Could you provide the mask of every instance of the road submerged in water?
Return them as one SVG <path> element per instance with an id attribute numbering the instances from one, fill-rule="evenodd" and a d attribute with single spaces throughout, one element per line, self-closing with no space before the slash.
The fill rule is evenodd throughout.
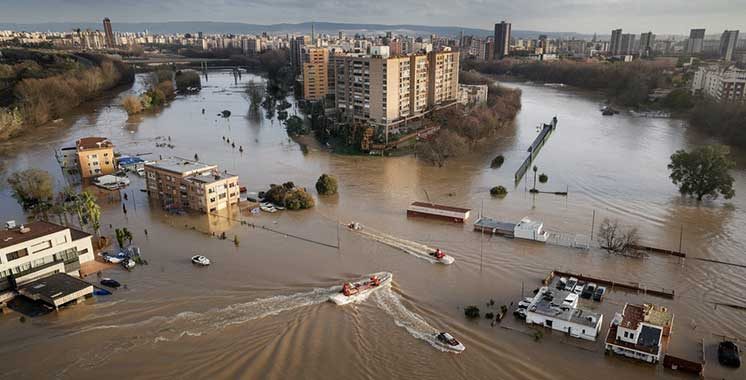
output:
<path id="1" fill-rule="evenodd" d="M 287 136 L 279 120 L 264 113 L 247 117 L 248 103 L 242 86 L 262 78 L 248 74 L 236 85 L 230 72 L 215 72 L 198 95 L 181 96 L 160 112 L 128 118 L 118 104 L 125 95 L 143 88 L 140 75 L 132 89 L 81 108 L 77 114 L 4 144 L 6 173 L 37 166 L 62 179 L 53 149 L 90 135 L 109 136 L 122 154 L 144 154 L 149 160 L 164 156 L 198 157 L 240 176 L 242 185 L 257 191 L 290 180 L 310 190 L 321 173 L 335 174 L 340 180 L 340 195 L 318 198 L 314 210 L 255 215 L 235 209 L 208 216 L 167 214 L 148 202 L 141 179 L 132 177 L 125 216 L 119 202 L 101 194 L 103 233 L 126 225 L 149 263 L 129 273 L 115 269 L 105 273 L 128 287 L 57 313 L 20 322 L 17 314 L 0 315 L 0 353 L 9 364 L 0 378 L 207 378 L 422 378 L 579 379 L 602 372 L 607 379 L 683 378 L 681 373 L 603 354 L 603 339 L 613 316 L 627 302 L 655 302 L 669 307 L 676 316 L 671 348 L 690 356 L 702 338 L 711 341 L 716 334 L 746 339 L 746 311 L 714 304 L 746 305 L 746 269 L 711 262 L 660 256 L 637 259 L 483 235 L 471 231 L 472 220 L 463 225 L 406 217 L 406 207 L 414 200 L 425 200 L 425 191 L 434 202 L 473 209 L 496 219 L 515 222 L 526 216 L 543 221 L 547 229 L 590 235 L 592 212 L 596 210 L 596 226 L 605 217 L 638 227 L 646 244 L 677 250 L 683 225 L 683 249 L 688 256 L 746 265 L 746 215 L 743 195 L 746 191 L 746 153 L 734 150 L 736 198 L 698 203 L 680 198 L 665 169 L 671 153 L 711 141 L 675 119 L 646 119 L 623 113 L 612 117 L 600 116 L 601 99 L 569 89 L 508 83 L 523 90 L 523 108 L 514 124 L 501 130 L 497 140 L 437 169 L 410 157 L 339 156 L 314 148 L 305 150 Z M 606 315 L 599 342 L 586 343 L 549 330 L 538 343 L 528 328 L 511 316 L 494 328 L 488 319 L 465 320 L 463 308 L 472 304 L 492 313 L 530 293 L 553 268 L 676 290 L 673 300 L 612 291 L 604 302 L 585 305 Z M 557 115 L 559 125 L 535 162 L 550 180 L 539 188 L 548 191 L 569 191 L 569 197 L 528 194 L 526 180 L 513 187 L 513 176 L 539 126 Z M 387 234 L 442 249 L 457 260 L 452 266 L 435 265 L 340 227 L 339 221 L 354 220 Z M 379 271 L 391 271 L 396 279 L 390 290 L 375 293 L 363 303 L 339 307 L 325 301 L 343 282 Z M 468 347 L 456 356 L 434 349 L 431 333 L 448 330 Z M 0 213 L 4 219 L 25 220 L 3 179 L 0 188 Z M 715 360 L 707 365 L 718 378 L 745 378 L 744 371 L 721 371 Z M 340 249 L 317 245 L 263 229 L 261 225 L 329 244 Z M 213 264 L 205 268 L 192 266 L 189 259 L 194 253 L 209 256 Z M 490 197 L 489 187 L 503 184 L 510 192 L 503 200 Z M 490 169 L 489 162 L 499 153 L 507 158 L 501 169 Z M 215 116 L 224 109 L 233 111 L 229 119 Z M 155 145 L 170 137 L 173 148 Z M 221 140 L 224 136 L 237 144 L 235 148 Z M 225 231 L 229 240 L 215 239 Z M 230 239 L 240 237 L 237 248 Z M 492 298 L 497 306 L 484 306 Z M 236 222 L 243 219 L 258 227 Z"/>

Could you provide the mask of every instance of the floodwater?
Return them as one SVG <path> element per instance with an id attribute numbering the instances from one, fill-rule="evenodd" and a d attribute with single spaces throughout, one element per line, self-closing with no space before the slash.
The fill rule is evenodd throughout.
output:
<path id="1" fill-rule="evenodd" d="M 671 347 L 692 357 L 698 341 L 723 335 L 746 340 L 746 312 L 715 303 L 746 304 L 746 268 L 697 260 L 701 258 L 746 265 L 746 203 L 746 153 L 735 151 L 736 198 L 698 203 L 682 199 L 670 182 L 666 165 L 672 152 L 710 141 L 678 120 L 639 118 L 626 114 L 602 118 L 600 98 L 591 94 L 536 85 L 508 84 L 523 89 L 523 108 L 514 124 L 501 131 L 498 139 L 441 168 L 428 166 L 411 157 L 339 156 L 289 140 L 279 120 L 247 115 L 250 103 L 241 90 L 248 81 L 262 79 L 247 73 L 236 86 L 230 72 L 211 72 L 201 94 L 179 97 L 159 113 L 129 118 L 118 105 L 123 96 L 142 87 L 141 77 L 132 88 L 90 104 L 60 122 L 0 145 L 7 173 L 31 167 L 46 169 L 63 181 L 52 151 L 83 136 L 109 136 L 122 154 L 143 154 L 151 160 L 163 156 L 198 157 L 239 175 L 241 183 L 253 191 L 290 180 L 311 190 L 319 174 L 332 173 L 340 179 L 340 195 L 318 198 L 314 210 L 256 215 L 234 209 L 212 216 L 167 214 L 147 202 L 141 179 L 133 177 L 126 202 L 100 195 L 104 234 L 126 225 L 149 264 L 127 273 L 116 268 L 104 273 L 128 286 L 107 297 L 96 297 L 79 306 L 21 322 L 17 313 L 0 315 L 0 354 L 4 363 L 0 378 L 166 378 L 329 379 L 333 378 L 580 379 L 603 377 L 608 379 L 681 378 L 681 373 L 604 354 L 602 342 L 613 314 L 627 302 L 658 302 L 676 313 Z M 530 292 L 554 268 L 677 291 L 675 299 L 669 300 L 613 291 L 603 303 L 587 305 L 606 314 L 598 343 L 585 343 L 548 330 L 538 343 L 527 328 L 511 316 L 494 328 L 488 320 L 465 320 L 463 306 L 475 304 L 485 311 L 488 299 L 507 305 Z M 586 251 L 483 236 L 470 230 L 476 213 L 511 222 L 527 216 L 544 221 L 547 229 L 590 235 L 594 209 L 596 227 L 605 217 L 638 227 L 645 244 L 677 250 L 680 240 L 688 259 L 654 256 L 643 259 L 613 256 L 596 249 Z M 558 128 L 541 152 L 536 165 L 551 178 L 541 189 L 570 192 L 568 197 L 528 194 L 525 181 L 513 186 L 513 176 L 540 124 L 558 116 Z M 450 267 L 431 263 L 338 227 L 352 220 L 393 235 L 443 249 L 457 260 Z M 360 303 L 341 307 L 325 301 L 343 281 L 382 271 L 393 272 L 394 283 Z M 410 201 L 429 199 L 434 202 L 473 208 L 471 221 L 463 226 L 406 217 L 405 210 Z M 3 179 L 0 185 L 0 214 L 3 219 L 25 220 Z M 458 355 L 438 349 L 431 335 L 438 331 L 449 331 L 466 345 L 466 351 Z M 708 373 L 731 379 L 745 378 L 744 372 L 725 371 L 710 359 Z M 204 269 L 191 265 L 188 258 L 197 252 L 209 256 L 213 263 Z M 511 191 L 505 199 L 490 198 L 489 187 L 501 184 Z M 261 226 L 335 246 L 319 245 L 268 230 Z M 506 155 L 501 169 L 488 168 L 496 154 Z M 215 115 L 225 108 L 233 112 L 227 120 Z M 169 138 L 174 147 L 155 147 Z M 223 142 L 223 135 L 236 143 L 236 149 Z M 127 203 L 128 214 L 123 214 L 120 202 Z M 213 238 L 225 231 L 229 240 Z"/>

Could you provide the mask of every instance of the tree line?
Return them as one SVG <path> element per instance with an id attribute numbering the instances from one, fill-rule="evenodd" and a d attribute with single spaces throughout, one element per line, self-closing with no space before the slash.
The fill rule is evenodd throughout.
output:
<path id="1" fill-rule="evenodd" d="M 7 139 L 21 132 L 24 126 L 36 126 L 61 117 L 72 109 L 93 98 L 102 92 L 124 83 L 131 83 L 135 77 L 133 71 L 121 61 L 97 54 L 82 53 L 38 52 L 26 51 L 20 52 L 3 50 L 0 65 L 0 140 Z"/>

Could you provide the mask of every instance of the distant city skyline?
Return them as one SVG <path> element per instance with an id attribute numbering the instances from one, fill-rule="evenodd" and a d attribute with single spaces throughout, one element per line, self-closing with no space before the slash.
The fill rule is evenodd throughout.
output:
<path id="1" fill-rule="evenodd" d="M 408 24 L 432 26 L 455 26 L 491 30 L 496 20 L 505 20 L 513 25 L 513 30 L 526 30 L 608 34 L 612 29 L 623 28 L 625 32 L 638 34 L 652 30 L 656 34 L 688 35 L 690 28 L 705 28 L 708 34 L 721 33 L 725 30 L 746 30 L 746 19 L 739 10 L 746 9 L 746 0 L 713 0 L 706 2 L 694 2 L 683 0 L 648 0 L 644 5 L 637 1 L 601 0 L 560 0 L 550 3 L 541 0 L 526 0 L 519 3 L 507 0 L 465 0 L 457 4 L 444 0 L 402 2 L 391 0 L 380 0 L 375 2 L 327 1 L 311 3 L 299 0 L 182 0 L 175 2 L 151 2 L 143 0 L 30 0 L 24 1 L 0 0 L 0 23 L 99 22 L 105 17 L 110 17 L 116 31 L 116 23 L 190 21 L 237 22 L 257 24 L 292 23 L 311 21 L 348 23 Z"/>

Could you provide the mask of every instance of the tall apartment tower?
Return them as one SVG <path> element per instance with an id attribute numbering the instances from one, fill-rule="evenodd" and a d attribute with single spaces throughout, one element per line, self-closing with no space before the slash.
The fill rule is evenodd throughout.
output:
<path id="1" fill-rule="evenodd" d="M 691 29 L 690 34 L 689 40 L 687 46 L 687 53 L 691 55 L 696 54 L 700 54 L 703 52 L 704 44 L 705 33 L 705 29 Z"/>
<path id="2" fill-rule="evenodd" d="M 651 31 L 646 33 L 641 33 L 640 38 L 639 51 L 640 57 L 648 57 L 652 55 L 653 50 L 655 42 L 655 36 Z"/>
<path id="3" fill-rule="evenodd" d="M 733 60 L 733 54 L 736 48 L 737 43 L 738 39 L 739 31 L 737 30 L 730 31 L 726 30 L 721 36 L 720 43 L 720 56 L 724 61 L 729 62 Z"/>
<path id="4" fill-rule="evenodd" d="M 622 28 L 618 29 L 612 30 L 609 50 L 612 55 L 617 55 L 621 54 L 622 38 Z"/>
<path id="5" fill-rule="evenodd" d="M 494 48 L 493 59 L 497 60 L 502 59 L 509 54 L 510 41 L 511 37 L 511 24 L 504 21 L 500 21 L 502 22 L 495 24 L 494 33 Z"/>
<path id="6" fill-rule="evenodd" d="M 105 42 L 107 47 L 112 48 L 116 46 L 115 43 L 110 19 L 108 17 L 103 19 L 103 26 L 105 34 Z"/>
<path id="7" fill-rule="evenodd" d="M 298 36 L 290 39 L 290 57 L 291 65 L 296 75 L 301 73 L 302 69 L 303 57 L 303 50 L 306 45 L 310 43 L 310 37 L 306 36 Z"/>
<path id="8" fill-rule="evenodd" d="M 634 51 L 635 40 L 636 36 L 634 34 L 630 34 L 624 33 L 626 34 L 622 34 L 620 50 L 620 54 L 632 54 Z"/>
<path id="9" fill-rule="evenodd" d="M 307 61 L 303 63 L 303 90 L 304 99 L 311 101 L 321 100 L 328 94 L 328 76 L 329 54 L 328 49 L 324 48 L 311 47 L 306 50 L 307 57 Z"/>

